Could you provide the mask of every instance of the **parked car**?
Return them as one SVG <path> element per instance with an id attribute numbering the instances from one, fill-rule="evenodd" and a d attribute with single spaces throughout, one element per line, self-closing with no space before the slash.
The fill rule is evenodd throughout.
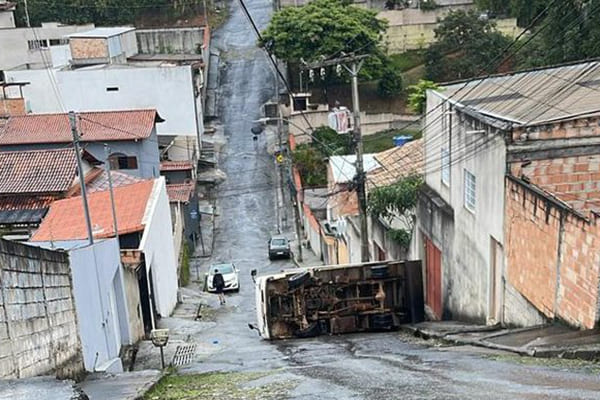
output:
<path id="1" fill-rule="evenodd" d="M 213 278 L 217 270 L 221 273 L 224 279 L 225 284 L 224 291 L 239 291 L 239 271 L 235 265 L 231 263 L 224 263 L 220 264 L 213 264 L 209 269 L 209 271 L 206 275 L 206 287 L 208 292 L 213 292 L 216 290 L 213 286 Z"/>
<path id="2" fill-rule="evenodd" d="M 274 236 L 269 239 L 268 246 L 268 255 L 270 260 L 281 257 L 282 258 L 290 258 L 291 256 L 290 241 L 283 236 Z"/>

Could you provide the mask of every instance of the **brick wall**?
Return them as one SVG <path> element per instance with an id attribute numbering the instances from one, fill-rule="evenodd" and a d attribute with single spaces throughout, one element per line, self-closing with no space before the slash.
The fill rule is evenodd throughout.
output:
<path id="1" fill-rule="evenodd" d="M 559 158 L 548 160 L 533 160 L 525 164 L 515 163 L 511 165 L 511 174 L 518 177 L 525 176 L 533 183 L 560 198 L 577 210 L 584 211 L 600 207 L 600 155 L 591 155 L 589 156 L 578 156 Z"/>
<path id="2" fill-rule="evenodd" d="M 595 221 L 585 221 L 542 195 L 535 193 L 525 186 L 510 179 L 506 180 L 505 225 L 505 240 L 507 251 L 507 280 L 514 288 L 547 317 L 552 318 L 559 318 L 574 326 L 592 328 L 598 320 L 598 290 L 600 259 L 600 230 Z"/>
<path id="3" fill-rule="evenodd" d="M 66 253 L 41 249 L 0 239 L 0 378 L 20 378 L 53 373 L 60 378 L 78 378 L 84 369 L 78 332 L 69 261 Z"/>
<path id="4" fill-rule="evenodd" d="M 25 100 L 21 98 L 17 99 L 6 99 L 0 98 L 0 117 L 25 115 L 26 113 L 25 104 Z"/>
<path id="5" fill-rule="evenodd" d="M 600 134 L 599 118 L 583 118 L 572 121 L 568 121 L 556 124 L 537 127 L 527 133 L 527 140 L 539 140 L 556 139 L 590 137 L 598 137 Z M 518 128 L 513 130 L 512 136 L 513 140 L 517 141 L 521 140 L 523 134 L 525 133 L 524 128 Z"/>
<path id="6" fill-rule="evenodd" d="M 103 38 L 71 38 L 70 43 L 71 55 L 74 60 L 81 59 L 90 59 L 105 58 L 109 57 L 107 41 Z"/>

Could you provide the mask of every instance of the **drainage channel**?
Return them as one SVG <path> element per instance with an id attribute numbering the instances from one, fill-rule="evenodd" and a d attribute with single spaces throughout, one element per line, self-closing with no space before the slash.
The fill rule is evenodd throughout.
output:
<path id="1" fill-rule="evenodd" d="M 196 344 L 187 344 L 183 345 L 178 345 L 175 354 L 172 361 L 172 366 L 180 366 L 188 364 L 192 362 L 195 354 L 196 348 Z"/>

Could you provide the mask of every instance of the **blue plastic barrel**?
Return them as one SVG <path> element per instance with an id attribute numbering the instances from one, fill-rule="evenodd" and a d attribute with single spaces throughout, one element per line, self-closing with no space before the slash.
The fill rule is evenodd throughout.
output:
<path id="1" fill-rule="evenodd" d="M 395 146 L 400 147 L 411 140 L 412 140 L 412 136 L 394 136 L 393 138 L 393 142 Z"/>

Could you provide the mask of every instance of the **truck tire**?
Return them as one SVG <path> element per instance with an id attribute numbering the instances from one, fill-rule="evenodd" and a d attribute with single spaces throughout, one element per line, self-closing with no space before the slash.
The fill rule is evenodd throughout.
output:
<path id="1" fill-rule="evenodd" d="M 382 265 L 384 266 L 375 266 L 371 267 L 371 277 L 374 279 L 380 279 L 387 278 L 389 274 L 388 266 L 386 265 Z"/>
<path id="2" fill-rule="evenodd" d="M 288 289 L 292 290 L 297 288 L 304 284 L 305 283 L 310 279 L 310 274 L 308 271 L 304 271 L 296 274 L 288 278 Z"/>

